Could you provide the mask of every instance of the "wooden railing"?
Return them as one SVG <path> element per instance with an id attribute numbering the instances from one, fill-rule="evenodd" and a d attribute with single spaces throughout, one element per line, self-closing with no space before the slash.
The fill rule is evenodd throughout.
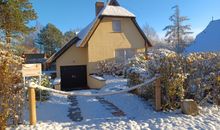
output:
<path id="1" fill-rule="evenodd" d="M 41 86 L 39 86 L 33 83 L 30 83 L 28 88 L 29 100 L 29 111 L 30 121 L 30 125 L 36 125 L 37 120 L 36 105 L 35 89 L 37 88 L 39 89 L 48 91 L 64 95 L 73 96 L 88 96 L 92 97 L 99 96 L 104 96 L 118 94 L 125 93 L 133 90 L 143 86 L 146 85 L 148 85 L 153 82 L 155 83 L 155 109 L 156 111 L 160 111 L 161 109 L 161 82 L 159 77 L 155 77 L 149 80 L 144 83 L 140 84 L 130 88 L 116 92 L 104 93 L 87 94 L 81 94 L 73 92 L 66 92 L 52 89 Z"/>

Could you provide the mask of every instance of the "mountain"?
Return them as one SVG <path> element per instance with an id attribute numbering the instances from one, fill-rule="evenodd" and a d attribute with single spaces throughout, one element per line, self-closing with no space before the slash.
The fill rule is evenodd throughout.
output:
<path id="1" fill-rule="evenodd" d="M 220 52 L 220 20 L 212 20 L 208 25 L 201 33 L 197 35 L 195 40 L 191 46 L 186 49 L 187 52 Z"/>

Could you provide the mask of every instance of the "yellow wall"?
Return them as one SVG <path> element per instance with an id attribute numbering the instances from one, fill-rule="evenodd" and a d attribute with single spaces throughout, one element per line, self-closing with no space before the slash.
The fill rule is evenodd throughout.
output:
<path id="1" fill-rule="evenodd" d="M 106 17 L 101 20 L 101 21 L 99 25 L 94 33 L 88 42 L 88 43 L 85 48 L 76 48 L 75 45 L 73 46 L 65 52 L 62 56 L 58 58 L 56 62 L 57 70 L 57 76 L 60 77 L 60 66 L 71 65 L 87 65 L 87 78 L 88 86 L 91 88 L 100 88 L 100 84 L 96 86 L 97 83 L 88 75 L 95 72 L 97 63 L 103 60 L 114 60 L 115 56 L 115 50 L 118 49 L 134 48 L 138 50 L 139 51 L 144 51 L 145 46 L 145 42 L 143 38 L 134 24 L 130 18 L 116 18 L 120 20 L 121 20 L 122 26 L 122 32 L 118 33 L 113 32 L 112 27 L 112 19 L 116 19 L 114 18 Z"/>
<path id="2" fill-rule="evenodd" d="M 115 57 L 115 50 L 118 49 L 134 48 L 137 49 L 144 51 L 145 46 L 145 42 L 143 38 L 134 24 L 130 18 L 117 18 L 117 20 L 121 20 L 121 26 L 122 32 L 118 33 L 113 32 L 112 27 L 112 19 L 116 19 L 115 18 L 108 17 L 104 17 L 101 22 L 92 36 L 88 43 L 88 68 L 87 72 L 90 73 L 94 72 L 93 71 L 96 66 L 97 62 L 104 60 L 113 60 Z"/>
<path id="3" fill-rule="evenodd" d="M 103 81 L 104 80 L 99 80 L 94 78 L 90 76 L 87 76 L 87 81 L 90 83 L 88 83 L 90 88 L 102 88 L 105 84 L 105 80 Z"/>
<path id="4" fill-rule="evenodd" d="M 87 60 L 88 62 L 87 55 L 87 48 L 78 48 L 74 45 L 71 47 L 59 57 L 56 61 L 56 67 L 57 77 L 60 77 L 60 66 L 64 66 L 79 65 L 87 65 Z"/>

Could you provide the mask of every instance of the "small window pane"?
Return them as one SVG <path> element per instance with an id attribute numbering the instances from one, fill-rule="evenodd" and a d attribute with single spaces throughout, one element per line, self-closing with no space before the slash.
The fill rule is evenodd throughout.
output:
<path id="1" fill-rule="evenodd" d="M 116 50 L 115 53 L 116 62 L 119 63 L 126 63 L 130 58 L 134 57 L 134 56 L 136 53 L 136 49 L 118 49 L 120 50 Z"/>
<path id="2" fill-rule="evenodd" d="M 121 21 L 119 20 L 113 20 L 112 23 L 112 27 L 114 32 L 121 32 Z"/>
<path id="3" fill-rule="evenodd" d="M 124 52 L 124 50 L 116 50 L 115 54 L 116 62 L 119 63 L 123 63 L 125 58 L 123 57 L 125 57 Z"/>

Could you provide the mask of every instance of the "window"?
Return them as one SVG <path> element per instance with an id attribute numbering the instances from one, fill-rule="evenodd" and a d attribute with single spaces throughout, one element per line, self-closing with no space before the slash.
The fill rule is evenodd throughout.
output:
<path id="1" fill-rule="evenodd" d="M 115 51 L 116 62 L 119 63 L 125 63 L 136 54 L 136 50 L 134 49 L 119 49 Z"/>
<path id="2" fill-rule="evenodd" d="M 121 32 L 121 21 L 119 20 L 113 20 L 112 22 L 112 26 L 113 32 Z"/>

